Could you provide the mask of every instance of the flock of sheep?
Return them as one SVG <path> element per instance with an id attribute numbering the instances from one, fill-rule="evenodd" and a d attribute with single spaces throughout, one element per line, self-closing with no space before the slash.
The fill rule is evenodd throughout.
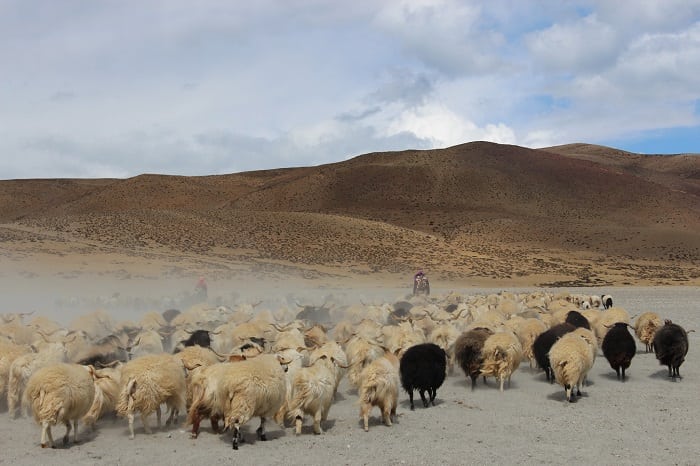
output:
<path id="1" fill-rule="evenodd" d="M 258 438 L 266 440 L 266 420 L 291 425 L 299 435 L 306 415 L 312 418 L 314 434 L 322 433 L 342 377 L 357 391 L 363 429 L 368 430 L 371 411 L 377 406 L 387 427 L 395 416 L 401 386 L 408 394 L 414 410 L 413 392 L 417 390 L 425 407 L 434 404 L 438 389 L 458 365 L 475 388 L 478 378 L 495 378 L 502 392 L 523 360 L 543 370 L 547 380 L 561 384 L 569 401 L 574 401 L 600 350 L 621 381 L 636 352 L 636 343 L 629 328 L 669 371 L 669 378 L 680 379 L 679 369 L 688 351 L 687 332 L 680 326 L 649 311 L 632 318 L 624 309 L 612 306 L 612 297 L 542 292 L 461 296 L 455 292 L 438 298 L 418 296 L 383 304 L 305 306 L 301 311 L 284 306 L 273 311 L 249 304 L 212 308 L 202 304 L 188 309 L 146 313 L 139 322 L 116 322 L 105 311 L 96 311 L 73 320 L 66 328 L 48 318 L 21 313 L 0 315 L 0 397 L 7 399 L 8 414 L 13 417 L 30 412 L 42 427 L 41 447 L 54 446 L 51 426 L 65 424 L 64 445 L 78 436 L 78 420 L 94 428 L 100 418 L 113 412 L 128 420 L 130 438 L 134 438 L 134 418 L 139 413 L 145 432 L 150 433 L 149 417 L 155 412 L 159 429 L 163 406 L 167 411 L 166 425 L 179 422 L 179 414 L 185 414 L 193 439 L 199 435 L 201 421 L 208 418 L 215 433 L 231 430 L 233 449 L 239 449 L 242 425 L 259 416 Z"/>

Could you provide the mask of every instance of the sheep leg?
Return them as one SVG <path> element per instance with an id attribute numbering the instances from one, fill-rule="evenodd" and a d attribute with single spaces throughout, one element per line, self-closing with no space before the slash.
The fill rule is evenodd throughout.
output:
<path id="1" fill-rule="evenodd" d="M 387 405 L 382 406 L 382 411 L 384 424 L 387 426 L 392 426 L 391 414 L 392 410 L 391 406 Z"/>
<path id="2" fill-rule="evenodd" d="M 162 427 L 161 416 L 161 410 L 159 405 L 158 407 L 156 407 L 157 426 L 158 430 L 159 429 Z"/>
<path id="3" fill-rule="evenodd" d="M 42 423 L 41 448 L 46 448 L 47 446 L 47 437 L 50 443 L 51 447 L 53 447 L 53 440 L 51 432 L 51 427 L 49 423 L 49 421 L 43 421 Z"/>
<path id="4" fill-rule="evenodd" d="M 167 420 L 166 421 L 166 426 L 168 426 L 172 423 L 173 424 L 177 423 L 177 419 L 179 415 L 179 412 L 174 405 L 173 407 L 170 407 L 170 414 Z"/>
<path id="5" fill-rule="evenodd" d="M 622 376 L 621 378 L 624 383 L 625 379 L 625 369 L 624 365 L 621 369 L 621 376 Z"/>
<path id="6" fill-rule="evenodd" d="M 472 375 L 471 378 L 471 390 L 473 391 L 475 389 L 478 376 L 479 375 Z"/>
<path id="7" fill-rule="evenodd" d="M 575 400 L 572 393 L 572 385 L 568 384 L 564 385 L 566 396 L 567 401 L 572 402 L 576 401 Z"/>
<path id="8" fill-rule="evenodd" d="M 193 440 L 197 438 L 199 433 L 200 425 L 202 418 L 200 414 L 195 412 L 192 416 L 192 430 L 190 436 Z M 213 422 L 214 422 L 212 417 L 212 428 L 213 426 Z"/>
<path id="9" fill-rule="evenodd" d="M 149 425 L 148 424 L 148 416 L 144 413 L 142 411 L 141 416 L 142 421 L 144 428 L 144 430 L 146 434 L 152 434 L 152 431 Z"/>
<path id="10" fill-rule="evenodd" d="M 303 417 L 299 415 L 298 414 L 295 418 L 295 431 L 296 435 L 300 435 L 302 431 Z"/>
<path id="11" fill-rule="evenodd" d="M 65 421 L 66 431 L 66 432 L 63 438 L 63 446 L 68 445 L 70 437 L 71 428 L 71 424 L 70 421 Z"/>
<path id="12" fill-rule="evenodd" d="M 214 433 L 220 433 L 221 431 L 218 424 L 219 420 L 219 416 L 217 415 L 211 415 L 210 420 L 211 426 Z"/>
<path id="13" fill-rule="evenodd" d="M 371 404 L 367 403 L 362 403 L 361 408 L 361 416 L 363 420 L 365 433 L 366 432 L 368 432 L 369 428 L 369 412 L 371 409 Z"/>
<path id="14" fill-rule="evenodd" d="M 314 433 L 318 435 L 323 433 L 323 431 L 321 427 L 322 413 L 321 411 L 317 411 L 314 417 Z"/>
<path id="15" fill-rule="evenodd" d="M 414 404 L 414 394 L 412 389 L 408 391 L 410 403 L 410 409 L 413 410 L 415 409 Z"/>
<path id="16" fill-rule="evenodd" d="M 426 398 L 425 394 L 425 390 L 421 390 L 423 389 L 419 390 L 419 393 L 421 397 L 421 399 L 425 408 L 427 408 L 429 404 L 428 400 Z"/>
<path id="17" fill-rule="evenodd" d="M 501 376 L 499 376 L 500 386 L 500 392 L 503 392 L 504 390 L 504 386 L 505 378 Z"/>
<path id="18" fill-rule="evenodd" d="M 129 434 L 129 439 L 133 440 L 135 436 L 134 435 L 134 413 L 129 411 L 127 415 L 129 427 L 130 436 Z"/>
<path id="19" fill-rule="evenodd" d="M 237 423 L 233 425 L 232 432 L 233 430 L 232 446 L 234 450 L 238 450 L 239 446 L 239 444 L 241 441 L 241 436 L 240 427 Z"/>
<path id="20" fill-rule="evenodd" d="M 266 421 L 265 417 L 260 417 L 260 425 L 256 431 L 257 435 L 258 433 L 259 440 L 264 441 L 268 440 L 267 439 L 265 429 L 265 421 Z"/>
<path id="21" fill-rule="evenodd" d="M 432 388 L 429 392 L 430 398 L 430 403 L 433 405 L 431 406 L 435 406 L 436 390 L 436 388 Z"/>

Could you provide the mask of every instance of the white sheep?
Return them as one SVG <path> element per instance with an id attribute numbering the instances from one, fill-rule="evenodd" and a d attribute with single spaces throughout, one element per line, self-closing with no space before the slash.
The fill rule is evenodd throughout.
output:
<path id="1" fill-rule="evenodd" d="M 333 399 L 336 383 L 336 362 L 334 358 L 323 355 L 310 366 L 299 369 L 296 373 L 292 382 L 287 413 L 287 418 L 295 421 L 296 435 L 301 434 L 304 413 L 312 416 L 314 421 L 313 428 L 315 434 L 322 434 L 321 422 L 326 420 Z"/>
<path id="2" fill-rule="evenodd" d="M 630 323 L 630 316 L 623 308 L 617 307 L 611 307 L 601 313 L 600 317 L 596 323 L 595 327 L 592 327 L 598 340 L 598 345 L 601 346 L 604 338 L 609 329 L 617 322 Z"/>
<path id="3" fill-rule="evenodd" d="M 496 378 L 500 384 L 500 391 L 503 392 L 504 388 L 504 382 L 507 381 L 509 386 L 512 373 L 518 368 L 523 356 L 522 346 L 516 335 L 509 331 L 504 331 L 495 333 L 487 338 L 484 344 L 482 351 L 483 360 L 481 366 L 481 375 L 485 377 L 492 376 Z"/>
<path id="4" fill-rule="evenodd" d="M 233 435 L 232 443 L 233 449 L 237 450 L 241 439 L 240 427 L 253 417 L 260 417 L 260 425 L 256 432 L 260 440 L 266 440 L 265 423 L 267 418 L 272 418 L 280 409 L 286 398 L 286 384 L 283 366 L 287 361 L 281 361 L 277 355 L 264 354 L 252 359 L 231 364 L 225 380 L 220 383 L 219 390 L 224 391 L 220 397 L 224 404 L 223 414 L 226 428 L 232 429 Z"/>
<path id="5" fill-rule="evenodd" d="M 158 332 L 154 330 L 142 330 L 136 337 L 132 345 L 127 348 L 131 360 L 142 356 L 152 354 L 164 353 L 163 340 L 163 336 Z"/>
<path id="6" fill-rule="evenodd" d="M 36 421 L 42 425 L 41 444 L 42 449 L 47 446 L 47 438 L 53 448 L 54 442 L 51 432 L 51 426 L 61 423 L 66 425 L 66 433 L 63 439 L 64 445 L 68 443 L 72 423 L 74 443 L 77 443 L 78 425 L 78 420 L 86 414 L 92 405 L 95 393 L 94 380 L 94 369 L 90 366 L 62 363 L 42 368 L 36 371 L 28 380 L 24 398 L 25 406 L 30 407 Z"/>
<path id="7" fill-rule="evenodd" d="M 355 336 L 350 339 L 345 347 L 345 351 L 349 365 L 348 376 L 349 383 L 355 388 L 359 389 L 361 382 L 361 374 L 365 367 L 384 354 L 384 349 L 378 345 L 376 341 L 366 339 L 359 336 Z"/>
<path id="8" fill-rule="evenodd" d="M 120 391 L 121 383 L 121 366 L 98 369 L 94 370 L 95 380 L 95 394 L 93 402 L 89 410 L 82 418 L 83 423 L 95 430 L 97 420 L 101 418 L 106 414 L 115 412 L 117 402 Z"/>
<path id="9" fill-rule="evenodd" d="M 646 352 L 654 351 L 654 346 L 653 342 L 656 331 L 664 325 L 663 321 L 658 314 L 651 312 L 644 312 L 636 319 L 634 326 L 635 334 L 641 342 L 645 344 Z"/>
<path id="10" fill-rule="evenodd" d="M 570 402 L 576 401 L 573 395 L 574 386 L 576 389 L 576 395 L 581 396 L 581 386 L 585 380 L 588 373 L 593 365 L 593 355 L 595 351 L 591 347 L 593 342 L 589 342 L 582 336 L 580 332 L 571 332 L 561 337 L 550 349 L 549 356 L 551 367 L 557 382 L 564 387 L 566 394 L 566 399 Z"/>
<path id="11" fill-rule="evenodd" d="M 7 403 L 8 401 L 8 412 L 15 418 L 18 414 L 19 403 L 27 382 L 33 373 L 39 369 L 56 363 L 67 362 L 67 350 L 64 342 L 55 342 L 44 345 L 38 352 L 24 354 L 18 357 L 12 362 L 9 373 Z"/>
<path id="12" fill-rule="evenodd" d="M 531 369 L 536 365 L 536 362 L 533 350 L 533 343 L 538 336 L 547 330 L 546 324 L 538 318 L 528 318 L 522 320 L 515 328 L 515 333 L 521 344 L 523 355 L 529 362 L 529 365 Z"/>
<path id="13" fill-rule="evenodd" d="M 382 357 L 374 360 L 362 370 L 359 377 L 360 387 L 359 386 L 360 416 L 363 421 L 365 431 L 369 431 L 369 411 L 376 405 L 381 410 L 384 423 L 388 426 L 392 425 L 392 416 L 396 416 L 400 380 L 399 379 L 399 359 L 389 351 L 385 351 Z"/>
<path id="14" fill-rule="evenodd" d="M 154 411 L 156 412 L 158 429 L 161 427 L 161 414 L 160 405 L 164 403 L 170 408 L 170 415 L 165 425 L 177 420 L 177 414 L 185 409 L 186 386 L 185 375 L 185 370 L 181 361 L 170 354 L 159 354 L 157 355 L 147 355 L 130 361 L 122 367 L 121 384 L 121 389 L 116 409 L 118 414 L 127 418 L 129 423 L 130 439 L 134 439 L 134 415 L 136 411 L 140 412 L 145 431 L 148 435 L 152 432 L 146 418 Z"/>
<path id="15" fill-rule="evenodd" d="M 8 341 L 9 342 L 0 342 L 0 398 L 5 397 L 9 381 L 9 376 L 12 363 L 19 357 L 30 352 L 31 350 L 29 346 L 16 344 Z"/>

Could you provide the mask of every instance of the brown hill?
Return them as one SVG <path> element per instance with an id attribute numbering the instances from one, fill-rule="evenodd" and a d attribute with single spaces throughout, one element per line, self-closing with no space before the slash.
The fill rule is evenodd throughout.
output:
<path id="1" fill-rule="evenodd" d="M 319 166 L 201 177 L 143 175 L 123 180 L 24 180 L 0 181 L 0 232 L 7 246 L 59 242 L 79 246 L 82 251 L 150 257 L 166 262 L 175 255 L 197 272 L 235 274 L 244 269 L 273 274 L 279 271 L 306 276 L 356 276 L 373 272 L 405 274 L 422 266 L 442 280 L 501 280 L 526 284 L 565 282 L 584 284 L 622 283 L 697 283 L 700 279 L 700 155 L 648 156 L 578 143 L 539 150 L 476 141 L 442 150 L 392 152 L 367 154 L 343 162 Z"/>

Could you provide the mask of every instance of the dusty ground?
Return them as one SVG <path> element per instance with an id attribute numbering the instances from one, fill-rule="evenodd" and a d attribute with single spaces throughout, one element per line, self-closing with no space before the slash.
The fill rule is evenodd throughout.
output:
<path id="1" fill-rule="evenodd" d="M 700 371 L 700 353 L 697 333 L 690 333 L 690 353 L 681 369 L 682 381 L 673 383 L 651 353 L 646 355 L 640 343 L 625 383 L 619 382 L 601 354 L 596 361 L 583 397 L 574 404 L 566 403 L 562 387 L 545 383 L 543 374 L 522 365 L 513 376 L 511 387 L 501 394 L 493 382 L 485 387 L 480 381 L 475 391 L 470 391 L 465 376 L 460 373 L 450 376 L 438 391 L 437 406 L 409 411 L 407 394 L 400 393 L 399 421 L 392 427 L 381 426 L 377 411 L 373 412 L 369 434 L 362 431 L 358 417 L 357 395 L 342 382 L 338 401 L 332 406 L 324 435 L 313 436 L 307 422 L 302 436 L 296 437 L 291 429 L 268 425 L 268 443 L 256 441 L 254 431 L 258 424 L 251 420 L 244 434 L 245 442 L 238 451 L 231 450 L 230 435 L 214 435 L 205 426 L 199 439 L 191 440 L 184 427 L 168 428 L 147 436 L 139 426 L 135 440 L 129 440 L 126 421 L 122 419 L 103 419 L 97 432 L 82 431 L 80 444 L 57 450 L 39 448 L 40 429 L 31 419 L 10 420 L 5 413 L 0 413 L 1 464 L 229 464 L 237 459 L 249 464 L 549 464 L 696 464 L 700 455 L 697 389 Z M 585 290 L 590 293 L 611 292 L 617 304 L 625 308 L 633 315 L 646 310 L 652 310 L 690 329 L 700 329 L 700 287 L 623 287 Z M 338 296 L 356 297 L 361 295 L 393 299 L 404 293 L 405 289 L 386 286 L 380 294 L 375 287 L 331 290 Z M 463 293 L 478 293 L 503 290 L 471 287 L 457 290 Z M 303 296 L 312 296 L 315 292 L 310 288 L 296 291 Z M 58 427 L 54 436 L 61 437 L 64 428 Z M 439 286 L 434 294 L 449 291 Z"/>

